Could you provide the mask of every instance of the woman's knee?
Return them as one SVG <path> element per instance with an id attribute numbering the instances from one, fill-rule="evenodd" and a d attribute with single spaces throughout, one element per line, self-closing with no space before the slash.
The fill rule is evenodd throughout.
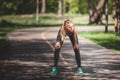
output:
<path id="1" fill-rule="evenodd" d="M 55 47 L 55 49 L 60 49 L 61 47 L 61 46 L 60 42 L 56 42 Z"/>

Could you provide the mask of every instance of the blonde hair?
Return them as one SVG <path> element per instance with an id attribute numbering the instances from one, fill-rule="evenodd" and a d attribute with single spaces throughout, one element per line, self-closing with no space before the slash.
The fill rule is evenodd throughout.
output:
<path id="1" fill-rule="evenodd" d="M 63 23 L 60 29 L 60 36 L 62 41 L 63 41 L 66 35 L 66 33 L 64 27 L 64 23 Z"/>
<path id="2" fill-rule="evenodd" d="M 67 19 L 65 20 L 64 21 L 64 22 L 61 27 L 60 30 L 60 36 L 62 41 L 63 41 L 66 35 L 66 32 L 64 28 L 65 26 L 66 21 L 70 21 L 71 22 L 70 26 L 73 26 L 73 24 L 71 20 Z"/>

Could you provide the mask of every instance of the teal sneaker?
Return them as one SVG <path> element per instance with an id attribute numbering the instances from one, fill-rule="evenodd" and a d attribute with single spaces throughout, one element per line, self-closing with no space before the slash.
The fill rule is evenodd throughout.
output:
<path id="1" fill-rule="evenodd" d="M 83 73 L 83 71 L 81 67 L 78 67 L 77 69 L 77 73 L 80 73 L 78 74 Z"/>
<path id="2" fill-rule="evenodd" d="M 57 74 L 57 68 L 56 67 L 52 67 L 52 69 L 51 73 L 55 74 L 56 72 Z"/>

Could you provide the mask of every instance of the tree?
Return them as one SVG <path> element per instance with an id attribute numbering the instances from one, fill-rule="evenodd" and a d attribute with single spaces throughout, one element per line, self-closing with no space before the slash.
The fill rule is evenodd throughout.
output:
<path id="1" fill-rule="evenodd" d="M 114 16 L 113 14 L 114 22 L 115 22 L 114 25 L 116 34 L 120 35 L 120 0 L 114 0 Z"/>
<path id="2" fill-rule="evenodd" d="M 63 15 L 63 11 L 62 8 L 63 10 L 62 4 L 62 0 L 58 0 L 58 17 L 62 17 Z"/>
<path id="3" fill-rule="evenodd" d="M 106 0 L 105 7 L 105 14 L 106 18 L 105 20 L 106 22 L 105 27 L 105 31 L 107 34 L 108 30 L 108 0 Z"/>
<path id="4" fill-rule="evenodd" d="M 70 13 L 75 14 L 79 12 L 79 5 L 80 1 L 76 0 L 64 0 L 64 5 L 65 11 L 66 13 Z"/>
<path id="5" fill-rule="evenodd" d="M 36 21 L 40 20 L 39 19 L 39 0 L 36 0 Z"/>
<path id="6" fill-rule="evenodd" d="M 42 3 L 41 12 L 43 15 L 46 11 L 46 0 L 42 0 Z"/>
<path id="7" fill-rule="evenodd" d="M 103 14 L 105 6 L 105 4 L 106 0 L 99 0 L 99 2 L 96 8 L 95 5 L 93 1 L 94 0 L 88 0 L 89 12 L 89 22 L 90 24 L 97 23 L 98 25 L 99 21 L 101 24 L 101 18 Z"/>

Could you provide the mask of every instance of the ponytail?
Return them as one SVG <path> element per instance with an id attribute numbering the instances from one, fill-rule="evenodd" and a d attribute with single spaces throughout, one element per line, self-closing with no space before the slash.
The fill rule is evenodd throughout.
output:
<path id="1" fill-rule="evenodd" d="M 62 41 L 63 41 L 66 35 L 66 33 L 64 27 L 64 23 L 63 23 L 60 30 L 60 35 L 62 36 L 60 36 Z"/>

